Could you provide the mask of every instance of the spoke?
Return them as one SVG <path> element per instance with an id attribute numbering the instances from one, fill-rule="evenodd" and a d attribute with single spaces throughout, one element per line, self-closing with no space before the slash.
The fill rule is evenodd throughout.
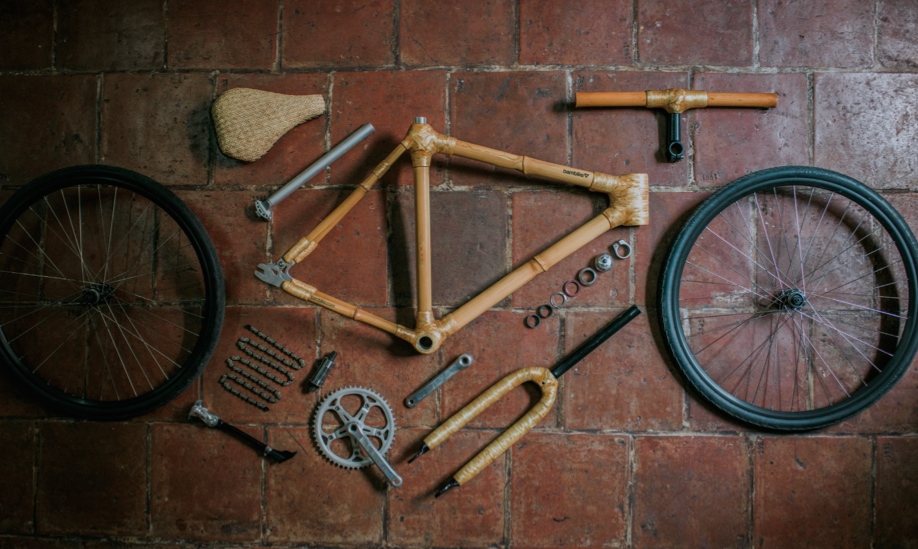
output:
<path id="1" fill-rule="evenodd" d="M 779 280 L 779 278 L 776 274 L 769 271 L 768 268 L 762 265 L 743 251 L 738 249 L 731 243 L 714 231 L 709 228 L 711 227 L 705 227 L 705 230 L 710 232 L 742 256 L 751 261 L 757 266 L 761 268 L 774 279 Z M 748 278 L 748 275 L 743 275 L 724 262 L 718 257 L 704 248 L 700 246 L 696 243 L 693 245 L 707 253 L 716 260 L 735 272 L 743 278 Z M 749 280 L 752 284 L 762 288 L 754 280 L 750 279 Z M 763 287 L 762 291 L 767 291 Z"/>
<path id="2" fill-rule="evenodd" d="M 874 235 L 876 233 L 869 233 L 862 238 L 837 254 L 811 272 L 811 276 L 813 274 L 823 267 L 832 263 L 843 254 L 852 248 L 856 246 L 869 237 Z M 840 270 L 841 269 L 847 267 L 843 263 L 833 269 L 824 273 L 814 280 L 811 285 L 823 279 L 831 274 Z M 861 256 L 862 259 L 868 257 L 877 251 L 879 251 L 879 249 Z"/>
<path id="3" fill-rule="evenodd" d="M 765 224 L 765 219 L 759 203 L 757 193 L 752 195 L 755 203 L 759 218 L 769 251 L 772 263 L 775 269 L 775 273 L 779 273 L 782 274 L 778 265 L 771 242 L 768 230 Z M 779 277 L 778 281 L 780 285 L 780 289 L 785 289 L 786 285 Z"/>
<path id="4" fill-rule="evenodd" d="M 811 297 L 816 297 L 828 300 L 847 305 L 859 309 L 877 313 L 889 316 L 895 318 L 907 320 L 906 316 L 891 313 L 874 308 L 864 306 L 836 299 L 823 295 L 817 295 Z"/>
<path id="5" fill-rule="evenodd" d="M 745 292 L 752 293 L 758 297 L 768 300 L 769 297 L 761 294 L 749 288 L 747 288 L 727 279 L 722 276 L 718 274 L 708 270 L 688 260 L 686 263 L 706 273 L 723 280 L 729 285 L 734 286 L 741 289 Z M 754 286 L 759 287 L 754 281 L 750 280 L 750 281 Z"/>
<path id="6" fill-rule="evenodd" d="M 850 398 L 850 394 L 841 382 L 835 375 L 831 368 L 818 349 L 802 329 L 801 328 L 800 334 L 813 350 L 815 356 L 819 358 L 822 362 L 826 371 L 834 378 L 840 389 L 844 392 L 846 396 Z M 824 388 L 827 398 L 829 397 L 828 391 Z M 817 372 L 816 378 L 820 377 Z"/>
<path id="7" fill-rule="evenodd" d="M 107 332 L 112 343 L 112 348 L 115 352 L 133 393 L 136 397 L 138 393 L 133 381 L 127 369 L 127 367 L 115 341 L 112 333 L 112 329 L 108 326 L 108 322 L 106 319 L 106 315 L 100 311 L 100 316 Z M 113 386 L 116 385 L 113 377 Z M 102 352 L 104 356 L 104 349 Z"/>
<path id="8" fill-rule="evenodd" d="M 124 276 L 132 272 L 141 267 L 154 263 L 158 252 L 163 246 L 177 234 L 183 234 L 181 228 L 177 228 L 167 239 L 159 243 L 155 249 L 151 253 L 151 259 L 148 261 L 139 265 L 136 265 L 130 268 L 107 281 L 107 283 L 113 286 L 122 282 Z M 180 250 L 190 246 L 190 242 L 189 244 L 177 248 Z"/>
<path id="9" fill-rule="evenodd" d="M 145 339 L 141 338 L 141 341 L 151 358 L 166 380 L 168 380 L 170 376 L 164 371 L 159 361 L 154 354 L 151 346 Z M 140 333 L 140 331 L 131 317 L 128 311 L 124 307 L 122 303 L 118 302 L 120 310 L 130 324 L 135 333 Z M 184 350 L 185 347 L 179 346 Z M 151 389 L 153 388 L 151 384 Z"/>
<path id="10" fill-rule="evenodd" d="M 58 333 L 70 333 L 53 351 L 31 370 L 34 375 L 46 362 L 52 358 L 54 354 L 64 346 L 68 342 L 73 339 L 88 322 L 92 316 L 88 316 L 90 311 L 87 311 L 74 319 Z M 73 329 L 69 328 L 74 322 L 78 321 L 83 318 L 83 322 L 78 326 Z"/>
<path id="11" fill-rule="evenodd" d="M 127 339 L 125 332 L 117 318 L 114 311 L 111 306 L 111 304 L 106 304 L 109 310 L 110 316 L 118 331 L 125 343 L 140 371 L 151 390 L 155 389 L 148 376 L 144 367 L 134 351 L 133 347 Z M 139 338 L 144 345 L 148 348 L 150 348 L 142 338 Z M 135 389 L 135 395 L 137 394 Z"/>
<path id="12" fill-rule="evenodd" d="M 51 307 L 67 305 L 75 305 L 77 302 L 69 301 L 65 301 L 80 295 L 80 293 L 74 293 L 56 302 L 43 304 L 39 303 L 32 304 L 33 311 L 28 313 L 23 314 L 15 318 L 5 321 L 4 324 L 7 325 L 17 322 L 39 311 L 46 310 Z M 9 306 L 4 308 L 14 309 L 13 310 L 22 308 L 25 304 L 23 303 Z"/>
<path id="13" fill-rule="evenodd" d="M 799 220 L 799 214 L 797 200 L 797 189 L 795 185 L 793 188 L 794 198 L 795 222 L 796 221 L 797 238 L 795 244 L 795 251 L 798 251 L 800 262 L 801 280 L 800 285 L 805 293 L 806 290 L 806 278 L 803 266 L 803 261 L 802 248 L 799 244 L 802 237 L 801 228 L 801 224 Z M 792 251 L 790 255 L 794 255 Z"/>
<path id="14" fill-rule="evenodd" d="M 26 233 L 28 237 L 36 247 L 36 249 L 41 253 L 41 257 L 35 254 L 20 243 L 12 238 L 7 233 L 6 238 L 10 239 L 15 244 L 37 259 L 41 262 L 43 256 L 47 262 L 64 280 L 68 280 L 67 275 L 55 264 L 53 260 L 42 247 L 22 225 L 20 221 L 17 218 L 16 222 Z"/>

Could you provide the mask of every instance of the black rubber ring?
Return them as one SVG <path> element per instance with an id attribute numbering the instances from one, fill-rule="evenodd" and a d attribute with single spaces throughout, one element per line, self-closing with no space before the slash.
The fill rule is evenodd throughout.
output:
<path id="1" fill-rule="evenodd" d="M 533 329 L 539 326 L 541 321 L 540 317 L 536 314 L 530 314 L 524 319 L 524 323 L 527 328 Z M 530 324 L 530 318 L 534 318 L 534 324 Z"/>
<path id="2" fill-rule="evenodd" d="M 536 307 L 536 314 L 541 318 L 548 318 L 552 316 L 554 311 L 551 305 L 544 304 Z M 547 310 L 547 314 L 541 314 L 542 309 Z"/>

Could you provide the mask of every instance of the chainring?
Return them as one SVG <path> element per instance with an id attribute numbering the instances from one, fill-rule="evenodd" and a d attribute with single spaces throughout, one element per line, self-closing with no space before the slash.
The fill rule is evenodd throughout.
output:
<path id="1" fill-rule="evenodd" d="M 348 425 L 355 423 L 360 429 L 377 447 L 380 453 L 385 455 L 392 445 L 395 434 L 395 419 L 392 410 L 383 397 L 368 389 L 360 387 L 345 387 L 332 392 L 322 400 L 314 415 L 313 422 L 313 438 L 321 454 L 332 463 L 344 468 L 355 469 L 365 467 L 373 463 L 370 457 L 361 450 L 358 443 L 347 431 Z"/>

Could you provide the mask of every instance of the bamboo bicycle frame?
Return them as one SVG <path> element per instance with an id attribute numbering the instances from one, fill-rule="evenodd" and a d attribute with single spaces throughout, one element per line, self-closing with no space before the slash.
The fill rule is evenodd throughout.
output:
<path id="1" fill-rule="evenodd" d="M 616 227 L 646 225 L 648 221 L 648 178 L 646 174 L 611 175 L 581 170 L 464 142 L 437 132 L 427 123 L 415 123 L 410 126 L 407 136 L 401 142 L 346 199 L 311 231 L 288 250 L 279 264 L 286 275 L 280 287 L 289 294 L 385 331 L 409 342 L 422 354 L 434 353 L 446 339 L 496 304 L 533 279 L 599 236 Z M 575 185 L 608 195 L 610 204 L 602 213 L 565 236 L 441 319 L 435 319 L 432 308 L 430 205 L 429 167 L 434 153 L 467 158 L 560 183 Z M 358 307 L 318 291 L 315 287 L 286 274 L 290 266 L 303 261 L 339 221 L 355 206 L 402 155 L 407 152 L 411 157 L 414 173 L 416 218 L 417 276 L 417 308 L 415 329 L 411 329 L 374 315 Z"/>

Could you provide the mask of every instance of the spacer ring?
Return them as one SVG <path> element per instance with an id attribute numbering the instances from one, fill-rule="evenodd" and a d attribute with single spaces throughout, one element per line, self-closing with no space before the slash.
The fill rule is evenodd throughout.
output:
<path id="1" fill-rule="evenodd" d="M 527 328 L 533 329 L 539 326 L 541 321 L 540 317 L 536 314 L 531 314 L 524 318 L 524 323 Z M 533 319 L 531 323 L 530 319 Z"/>
<path id="2" fill-rule="evenodd" d="M 562 306 L 568 301 L 568 297 L 565 293 L 561 292 L 557 292 L 552 294 L 549 300 L 551 306 L 557 309 Z M 556 303 L 555 296 L 561 296 L 561 304 Z"/>
<path id="3" fill-rule="evenodd" d="M 589 286 L 593 285 L 596 281 L 598 277 L 597 273 L 594 269 L 589 267 L 585 267 L 578 272 L 577 279 L 581 286 Z"/>
<path id="4" fill-rule="evenodd" d="M 575 280 L 569 280 L 562 285 L 562 289 L 563 293 L 569 297 L 573 297 L 580 293 L 581 285 Z M 568 289 L 569 285 L 573 285 L 575 289 L 573 292 L 569 292 Z"/>
<path id="5" fill-rule="evenodd" d="M 536 307 L 536 314 L 541 318 L 547 318 L 552 316 L 554 311 L 552 307 L 548 304 L 544 304 Z M 546 314 L 542 314 L 542 310 L 546 310 Z"/>

